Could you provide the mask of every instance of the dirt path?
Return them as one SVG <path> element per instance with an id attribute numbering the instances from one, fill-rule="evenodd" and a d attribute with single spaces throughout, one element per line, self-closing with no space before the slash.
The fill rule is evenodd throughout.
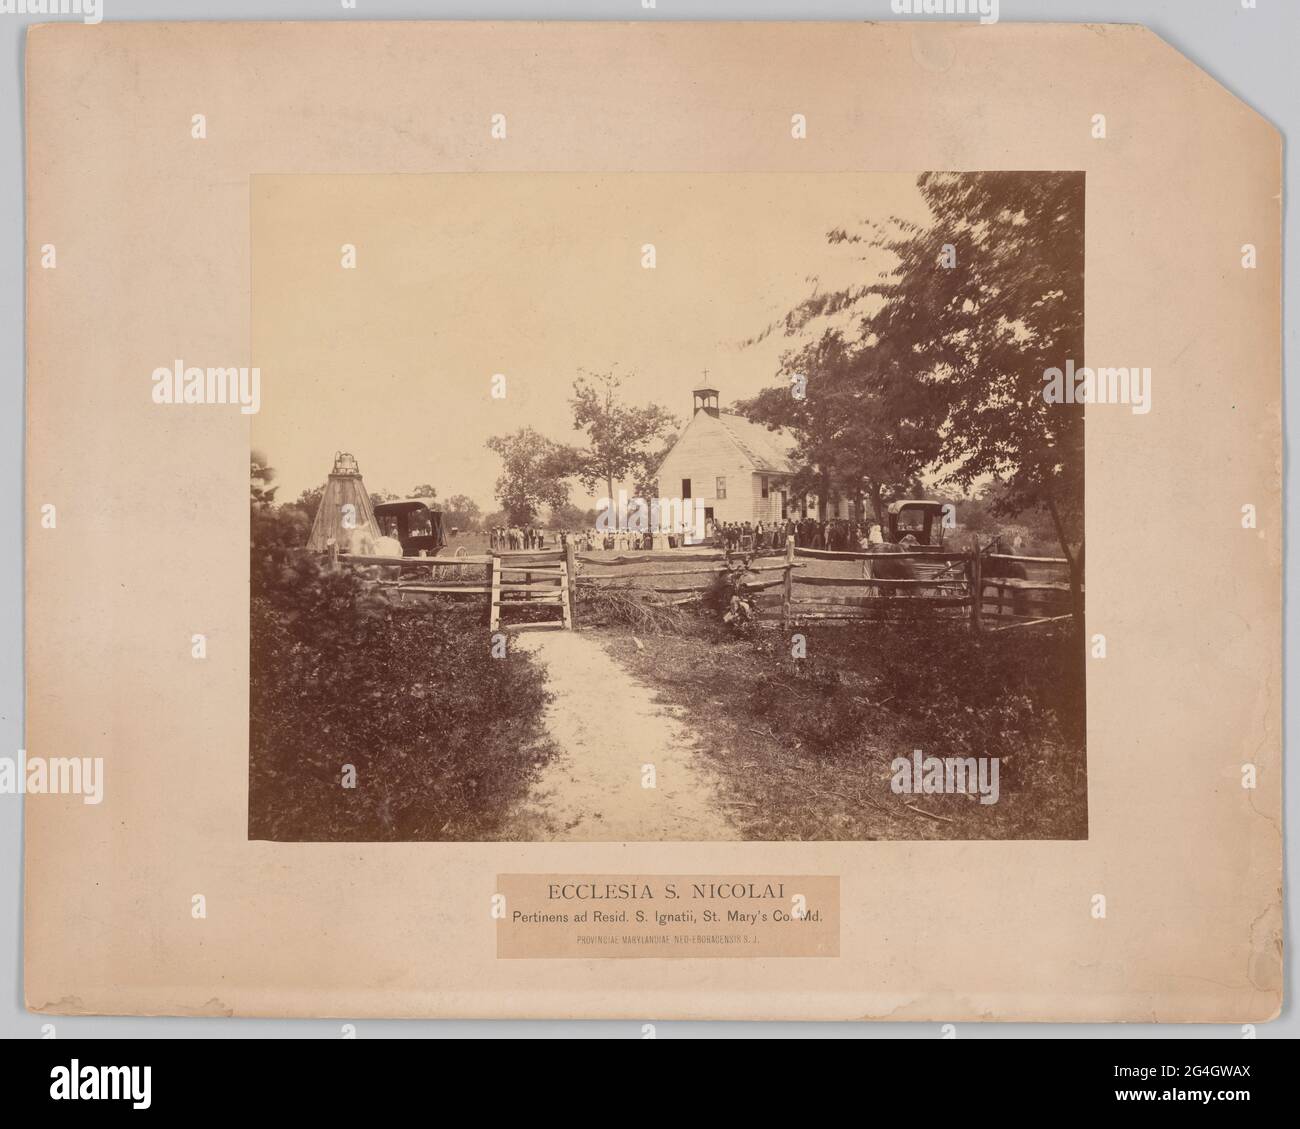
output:
<path id="1" fill-rule="evenodd" d="M 694 750 L 695 731 L 684 722 L 685 711 L 657 704 L 652 691 L 636 680 L 592 638 L 577 633 L 556 631 L 524 634 L 518 643 L 548 667 L 548 687 L 554 697 L 544 718 L 551 737 L 561 750 L 542 771 L 529 795 L 508 820 L 505 838 L 524 840 L 613 841 L 738 840 L 741 836 L 719 803 L 719 780 Z M 642 771 L 647 764 L 654 767 L 657 788 L 642 787 Z"/>

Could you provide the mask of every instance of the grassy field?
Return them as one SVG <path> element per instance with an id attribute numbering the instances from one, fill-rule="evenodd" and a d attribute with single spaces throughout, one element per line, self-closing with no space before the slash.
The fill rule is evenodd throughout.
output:
<path id="1" fill-rule="evenodd" d="M 1082 661 L 1067 632 L 1048 628 L 976 637 L 946 621 L 936 622 L 805 628 L 806 658 L 793 658 L 789 635 L 767 629 L 748 639 L 732 639 L 703 625 L 686 633 L 638 636 L 639 649 L 628 630 L 600 629 L 600 637 L 608 652 L 659 692 L 664 705 L 686 709 L 699 735 L 699 750 L 724 781 L 724 801 L 747 840 L 968 839 L 1076 839 L 1087 837 Z M 998 757 L 1001 791 L 996 804 L 981 804 L 974 795 L 900 795 L 891 789 L 893 759 L 911 756 L 915 748 L 932 757 Z"/>

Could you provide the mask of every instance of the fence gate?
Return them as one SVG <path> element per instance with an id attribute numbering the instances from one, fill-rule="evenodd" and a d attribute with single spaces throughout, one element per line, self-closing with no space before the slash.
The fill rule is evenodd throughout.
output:
<path id="1" fill-rule="evenodd" d="M 522 551 L 494 554 L 492 560 L 489 630 L 494 631 L 503 628 L 515 631 L 540 630 L 573 630 L 571 591 L 571 552 Z M 508 613 L 523 609 L 540 609 L 559 613 L 556 617 L 542 620 L 531 618 L 521 621 L 510 622 Z M 503 626 L 503 612 L 507 618 Z"/>

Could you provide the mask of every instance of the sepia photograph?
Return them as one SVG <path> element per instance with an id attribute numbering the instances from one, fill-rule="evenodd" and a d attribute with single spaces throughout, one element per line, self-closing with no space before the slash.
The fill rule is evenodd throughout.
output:
<path id="1" fill-rule="evenodd" d="M 1297 233 L 1284 225 L 1299 6 L 1229 0 L 876 0 L 863 6 L 625 4 L 385 0 L 166 13 L 150 0 L 0 4 L 20 98 L 8 100 L 12 245 L 24 269 L 8 272 L 12 478 L 23 505 L 23 548 L 12 560 L 8 753 L 0 752 L 0 797 L 9 796 L 9 1005 L 0 1022 L 32 1062 L 17 1077 L 36 1104 L 88 1101 L 166 1110 L 244 1077 L 297 1110 L 342 1107 L 335 1088 L 278 1084 L 325 1053 L 379 1070 L 355 1104 L 372 1115 L 424 1038 L 959 1038 L 1003 1080 L 1006 1038 L 1027 1043 L 1005 1093 L 1035 1111 L 1065 1082 L 1077 1104 L 1246 1102 L 1285 1077 L 1267 1067 L 1298 1025 L 1287 999 L 1285 817 L 1299 810 L 1285 771 L 1288 636 L 1285 481 L 1300 398 L 1285 399 L 1286 263 Z M 263 1037 L 302 1043 L 286 1057 L 252 1050 Z M 1088 1054 L 1056 1055 L 1052 1040 L 1087 1038 Z"/>
<path id="2" fill-rule="evenodd" d="M 251 177 L 253 363 L 268 379 L 251 429 L 249 838 L 285 841 L 635 841 L 965 839 L 1087 838 L 1083 405 L 1116 395 L 1136 413 L 1150 406 L 1142 372 L 1084 367 L 1084 174 L 1050 171 L 892 174 L 514 174 Z"/>

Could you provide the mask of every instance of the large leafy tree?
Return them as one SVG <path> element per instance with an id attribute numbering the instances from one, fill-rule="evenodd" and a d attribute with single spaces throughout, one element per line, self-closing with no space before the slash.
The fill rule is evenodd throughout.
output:
<path id="1" fill-rule="evenodd" d="M 935 458 L 939 449 L 939 418 L 917 373 L 888 366 L 879 352 L 846 340 L 839 330 L 825 330 L 820 337 L 783 356 L 780 386 L 769 388 L 738 406 L 749 418 L 789 431 L 797 440 L 793 458 L 800 469 L 792 484 L 796 492 L 816 494 L 822 513 L 835 488 L 848 493 L 859 513 L 868 502 L 877 520 L 882 520 L 884 503 Z"/>
<path id="2" fill-rule="evenodd" d="M 500 455 L 503 465 L 502 472 L 496 481 L 496 495 L 511 523 L 526 524 L 533 522 L 543 507 L 557 508 L 565 504 L 569 497 L 569 487 L 566 480 L 572 472 L 572 451 L 542 435 L 531 427 L 525 427 L 507 435 L 495 436 L 487 440 L 486 446 Z"/>
<path id="3" fill-rule="evenodd" d="M 887 356 L 891 364 L 923 374 L 935 403 L 946 414 L 941 452 L 945 481 L 966 488 L 993 475 L 1003 482 L 997 508 L 1003 515 L 1042 508 L 1049 515 L 1069 567 L 1079 613 L 1083 563 L 1084 419 L 1081 404 L 1049 404 L 1044 395 L 1044 372 L 1072 361 L 1084 363 L 1084 179 L 1081 173 L 1007 173 L 923 174 L 918 183 L 932 214 L 932 222 L 881 241 L 898 259 L 888 278 L 869 288 L 881 304 L 863 323 L 871 347 Z"/>
<path id="4" fill-rule="evenodd" d="M 799 409 L 774 398 L 790 396 L 786 383 L 767 392 L 754 417 L 791 427 L 783 415 L 814 421 L 815 444 L 801 435 L 801 449 L 818 452 L 822 466 L 872 479 L 901 481 L 911 466 L 937 469 L 942 483 L 968 490 L 995 477 L 1001 483 L 995 506 L 1004 515 L 1039 509 L 1048 515 L 1069 565 L 1078 609 L 1083 560 L 1083 409 L 1080 405 L 1049 404 L 1043 395 L 1045 370 L 1083 361 L 1084 179 L 1080 173 L 923 173 L 917 184 L 930 212 L 928 221 L 832 230 L 830 243 L 860 244 L 872 254 L 886 253 L 892 265 L 882 276 L 812 297 L 786 315 L 786 334 L 804 333 L 820 317 L 846 314 L 855 329 L 844 358 L 831 368 L 842 377 L 826 380 L 804 356 L 794 360 L 810 369 L 808 395 L 840 406 Z M 855 405 L 827 448 L 821 429 Z"/>
<path id="5" fill-rule="evenodd" d="M 756 397 L 735 404 L 737 411 L 755 421 L 786 430 L 796 441 L 791 457 L 797 468 L 791 486 L 796 496 L 816 495 L 822 514 L 831 496 L 840 440 L 845 419 L 839 406 L 844 398 L 844 385 L 848 377 L 847 351 L 843 337 L 828 331 L 821 338 L 785 355 L 782 364 L 781 381 L 777 386 L 764 389 Z"/>
<path id="6" fill-rule="evenodd" d="M 679 419 L 658 405 L 634 406 L 624 403 L 619 395 L 623 380 L 613 372 L 582 374 L 574 383 L 571 401 L 574 428 L 586 433 L 586 446 L 572 451 L 572 471 L 586 490 L 593 493 L 603 486 L 609 498 L 614 496 L 614 484 L 631 478 L 639 489 L 649 483 L 663 446 L 679 427 Z"/>
<path id="7" fill-rule="evenodd" d="M 631 478 L 634 496 L 649 499 L 659 495 L 658 480 L 658 469 L 671 451 L 676 439 L 675 435 L 657 447 L 650 448 L 640 453 L 636 464 L 632 469 Z"/>

